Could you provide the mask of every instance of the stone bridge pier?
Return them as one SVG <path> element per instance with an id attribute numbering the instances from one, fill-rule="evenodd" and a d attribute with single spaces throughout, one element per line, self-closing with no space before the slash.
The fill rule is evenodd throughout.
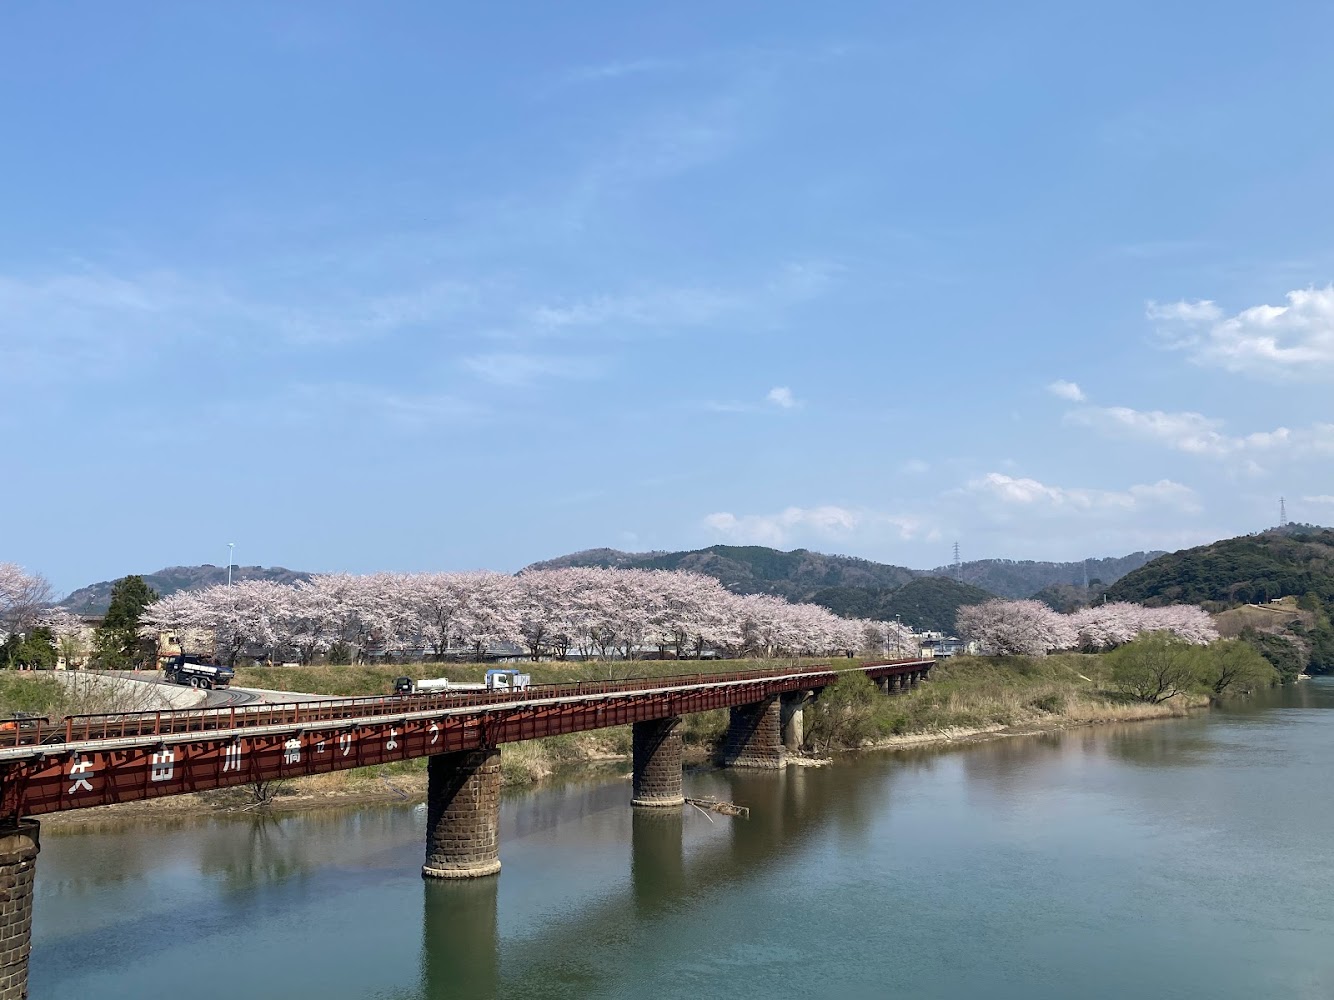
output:
<path id="1" fill-rule="evenodd" d="M 39 822 L 29 819 L 0 830 L 0 1000 L 24 1000 L 28 995 L 27 985 L 30 948 L 34 882 L 39 844 Z"/>
<path id="2" fill-rule="evenodd" d="M 501 869 L 498 853 L 499 804 L 501 780 L 499 749 L 480 749 L 433 755 L 428 760 L 428 800 L 426 861 L 422 871 L 423 876 L 431 878 L 472 878 L 493 875 Z"/>
<path id="3" fill-rule="evenodd" d="M 633 790 L 632 805 L 647 807 L 670 807 L 684 805 L 682 774 L 682 741 L 679 729 L 681 720 L 678 716 L 662 719 L 634 723 L 632 727 Z"/>
<path id="4" fill-rule="evenodd" d="M 804 711 L 807 704 L 814 696 L 814 691 L 800 691 L 781 695 L 780 719 L 782 730 L 782 744 L 787 751 L 795 753 L 800 751 L 804 742 Z"/>
<path id="5" fill-rule="evenodd" d="M 786 750 L 782 741 L 782 711 L 779 696 L 772 696 L 759 702 L 730 708 L 729 728 L 724 739 L 720 756 L 722 764 L 731 767 L 782 768 L 786 763 Z"/>

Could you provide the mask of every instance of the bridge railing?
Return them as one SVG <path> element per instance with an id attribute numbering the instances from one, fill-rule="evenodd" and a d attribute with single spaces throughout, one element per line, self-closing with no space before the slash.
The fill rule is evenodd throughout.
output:
<path id="1" fill-rule="evenodd" d="M 27 727 L 0 731 L 0 748 L 96 740 L 201 733 L 266 726 L 298 726 L 340 722 L 351 719 L 559 698 L 636 692 L 648 690 L 732 682 L 756 681 L 806 674 L 813 687 L 830 683 L 838 670 L 828 663 L 783 668 L 599 680 L 589 680 L 533 685 L 520 691 L 448 692 L 402 696 L 353 697 L 288 703 L 69 716 L 55 724 L 40 718 Z M 874 661 L 850 669 L 869 669 L 902 666 L 906 671 L 925 662 L 919 659 Z"/>

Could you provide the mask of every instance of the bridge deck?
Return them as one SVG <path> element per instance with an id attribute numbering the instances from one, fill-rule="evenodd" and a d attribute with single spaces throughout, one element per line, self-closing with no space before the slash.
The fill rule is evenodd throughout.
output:
<path id="1" fill-rule="evenodd" d="M 288 704 L 70 717 L 55 725 L 39 722 L 29 728 L 0 732 L 0 812 L 10 818 L 332 771 L 650 720 L 755 702 L 779 694 L 828 686 L 843 672 L 854 669 L 874 678 L 924 672 L 930 660 L 895 660 L 839 669 L 824 665 L 787 669 L 580 682 L 535 686 L 521 692 L 444 693 L 394 697 L 336 699 Z"/>

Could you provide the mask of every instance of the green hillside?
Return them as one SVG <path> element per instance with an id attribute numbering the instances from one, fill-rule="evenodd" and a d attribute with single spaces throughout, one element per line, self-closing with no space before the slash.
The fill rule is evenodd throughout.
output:
<path id="1" fill-rule="evenodd" d="M 962 582 L 981 588 L 999 596 L 1016 599 L 1029 598 L 1048 588 L 1070 585 L 1083 586 L 1085 580 L 1110 583 L 1143 566 L 1164 553 L 1157 551 L 1138 551 L 1122 557 L 1091 558 L 1080 561 L 1062 562 L 998 559 L 987 559 L 963 562 L 958 569 Z M 951 566 L 942 566 L 930 571 L 934 575 L 954 577 L 956 570 Z"/>
<path id="2" fill-rule="evenodd" d="M 950 633 L 955 630 L 955 618 L 960 607 L 984 602 L 996 596 L 983 589 L 942 577 L 922 577 L 898 588 L 833 587 L 822 590 L 812 596 L 811 601 L 845 617 L 857 617 L 888 621 L 898 618 L 903 624 L 918 630 L 930 630 Z"/>
<path id="3" fill-rule="evenodd" d="M 833 587 L 893 588 L 910 582 L 917 574 L 910 569 L 847 556 L 827 555 L 802 549 L 785 552 L 766 547 L 716 545 L 704 549 L 678 552 L 627 553 L 611 549 L 593 549 L 534 564 L 530 569 L 548 569 L 581 566 L 675 570 L 690 571 L 714 577 L 738 594 L 767 593 L 798 601 L 810 601 L 818 591 Z"/>
<path id="4" fill-rule="evenodd" d="M 1127 575 L 1107 590 L 1107 598 L 1156 605 L 1181 602 L 1200 604 L 1215 612 L 1254 604 L 1247 614 L 1229 611 L 1229 616 L 1248 622 L 1238 633 L 1267 658 L 1287 681 L 1300 672 L 1334 673 L 1334 629 L 1328 609 L 1334 608 L 1334 530 L 1314 525 L 1289 525 L 1256 534 L 1227 539 L 1163 556 Z M 1288 605 L 1306 614 L 1264 615 L 1271 602 L 1286 597 L 1297 599 Z"/>
<path id="5" fill-rule="evenodd" d="M 166 568 L 141 576 L 146 584 L 161 597 L 181 591 L 195 590 L 228 582 L 227 568 L 205 564 L 197 566 L 179 566 Z M 114 581 L 103 581 L 75 590 L 60 602 L 61 606 L 78 615 L 101 615 L 107 610 Z M 281 567 L 233 566 L 231 578 L 235 581 L 262 579 L 286 584 L 310 578 L 310 573 L 290 570 Z"/>
<path id="6" fill-rule="evenodd" d="M 1324 603 L 1334 603 L 1334 529 L 1308 525 L 1292 525 L 1251 535 L 1232 538 L 1161 556 L 1122 578 L 1107 589 L 1107 600 L 1122 600 L 1153 605 L 1180 603 L 1202 604 L 1218 610 L 1238 604 L 1261 603 L 1280 597 L 1314 594 Z"/>

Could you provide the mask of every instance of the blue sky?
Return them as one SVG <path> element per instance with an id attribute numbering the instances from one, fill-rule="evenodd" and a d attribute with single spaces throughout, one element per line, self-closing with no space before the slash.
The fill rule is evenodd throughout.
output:
<path id="1" fill-rule="evenodd" d="M 0 423 L 11 448 L 0 557 L 46 573 L 59 589 L 168 564 L 237 561 L 318 570 L 514 568 L 579 547 L 690 548 L 723 541 L 803 546 L 925 568 L 962 556 L 1064 559 L 1193 544 L 1274 524 L 1281 494 L 1294 520 L 1334 521 L 1334 290 L 1331 7 L 1317 4 L 598 4 L 383 5 L 312 3 L 6 5 L 0 18 Z"/>

